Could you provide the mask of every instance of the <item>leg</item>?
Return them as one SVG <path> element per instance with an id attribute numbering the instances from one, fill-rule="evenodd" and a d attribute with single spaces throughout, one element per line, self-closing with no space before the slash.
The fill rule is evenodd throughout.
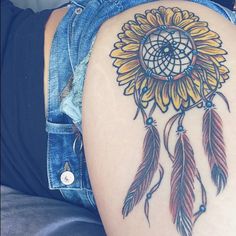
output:
<path id="1" fill-rule="evenodd" d="M 232 35 L 235 35 L 235 27 L 215 12 L 205 7 L 193 3 L 177 1 L 167 1 L 141 5 L 131 9 L 113 18 L 105 23 L 99 32 L 88 68 L 83 101 L 83 123 L 85 151 L 94 192 L 98 206 L 108 236 L 133 235 L 160 235 L 164 236 L 178 235 L 176 228 L 184 235 L 193 235 L 201 236 L 210 234 L 218 236 L 222 235 L 233 236 L 235 231 L 235 218 L 233 213 L 236 206 L 235 195 L 236 175 L 234 171 L 236 164 L 235 158 L 236 152 L 234 143 L 236 132 L 232 126 L 234 118 L 236 118 L 235 95 L 234 89 L 235 81 L 231 79 L 236 73 L 235 68 L 235 50 Z M 132 84 L 135 76 L 128 76 L 127 72 L 134 72 L 140 65 L 140 54 L 133 55 L 140 40 L 138 27 L 128 32 L 135 39 L 125 48 L 128 43 L 124 41 L 115 45 L 122 48 L 121 52 L 114 51 L 114 44 L 119 41 L 117 35 L 130 27 L 131 22 L 122 27 L 127 22 L 134 19 L 134 15 L 138 13 L 145 15 L 145 10 L 156 9 L 161 6 L 174 8 L 178 6 L 180 10 L 180 20 L 176 14 L 176 21 L 181 21 L 180 25 L 185 25 L 183 10 L 193 11 L 203 23 L 197 23 L 196 34 L 202 34 L 206 36 L 198 50 L 203 47 L 208 58 L 218 55 L 220 59 L 226 58 L 225 66 L 230 70 L 230 79 L 223 86 L 221 92 L 227 96 L 231 104 L 231 113 L 227 114 L 223 103 L 217 100 L 217 110 L 223 117 L 223 128 L 228 157 L 227 162 L 227 171 L 224 152 L 220 157 L 223 163 L 221 167 L 222 175 L 217 175 L 221 180 L 228 177 L 228 183 L 223 193 L 217 199 L 214 182 L 219 191 L 224 187 L 215 179 L 212 163 L 208 164 L 209 151 L 205 144 L 205 154 L 202 145 L 202 117 L 205 109 L 195 108 L 185 112 L 184 127 L 188 132 L 179 131 L 177 136 L 174 130 L 169 142 L 170 150 L 175 154 L 169 159 L 165 149 L 163 137 L 164 128 L 169 118 L 178 113 L 181 101 L 183 107 L 189 108 L 190 104 L 184 103 L 184 96 L 190 96 L 194 104 L 211 98 L 212 91 L 218 77 L 215 73 L 211 83 L 209 73 L 205 80 L 212 84 L 201 89 L 196 84 L 197 94 L 193 95 L 190 90 L 186 95 L 176 90 L 168 90 L 167 99 L 172 99 L 170 103 L 158 100 L 163 92 L 165 87 L 158 88 L 157 82 L 162 83 L 160 76 L 166 77 L 168 69 L 174 74 L 179 74 L 184 68 L 179 68 L 177 64 L 187 64 L 191 62 L 182 61 L 181 51 L 176 55 L 179 59 L 162 68 L 161 63 L 156 66 L 147 63 L 146 67 L 153 68 L 143 75 L 143 82 L 145 78 L 154 78 L 148 88 L 147 94 L 139 105 L 140 93 L 134 103 L 134 91 L 140 89 L 142 85 L 137 85 L 136 89 Z M 201 198 L 201 191 L 196 168 L 198 168 L 208 196 L 208 207 L 207 211 L 194 226 L 194 222 L 199 205 L 206 204 L 206 200 Z M 149 201 L 149 213 L 150 227 L 146 220 L 147 204 L 145 209 L 146 193 L 157 183 L 161 169 L 160 162 L 166 172 L 158 190 Z M 158 125 L 143 127 L 146 120 L 144 109 L 148 102 L 155 100 L 157 105 L 153 116 Z M 211 41 L 207 38 L 217 38 L 213 36 L 208 36 L 198 30 L 208 31 L 207 27 L 219 34 L 224 48 L 228 53 L 222 52 L 219 39 Z M 160 19 L 149 17 L 149 23 L 143 20 L 143 32 Z M 154 60 L 154 64 L 162 57 L 166 57 L 163 63 L 168 60 L 169 51 L 161 51 L 161 56 Z M 227 77 L 226 67 L 221 67 L 221 77 Z M 127 206 L 127 197 L 134 198 L 133 203 Z M 137 118 L 133 120 L 137 107 L 141 109 Z M 141 166 L 142 156 L 149 164 Z M 157 45 L 164 36 L 159 34 L 159 39 L 155 41 Z M 125 85 L 118 87 L 117 78 L 120 73 L 118 80 Z M 127 79 L 131 84 L 123 95 L 124 88 L 128 86 Z M 206 52 L 213 47 L 217 48 L 215 52 Z M 167 38 L 163 40 L 168 44 L 171 40 Z M 176 50 L 166 46 L 164 50 Z M 195 81 L 204 78 L 202 74 Z M 186 44 L 182 36 L 181 44 Z M 198 69 L 195 73 L 205 73 Z M 188 189 L 183 190 L 181 183 Z M 141 68 L 145 68 L 145 59 Z M 213 61 L 211 65 L 220 65 Z M 153 127 L 158 128 L 159 136 L 156 131 Z M 190 61 L 195 60 L 192 54 Z M 213 183 L 211 179 L 210 168 L 211 168 Z M 116 57 L 119 59 L 112 65 Z M 143 145 L 143 140 L 146 135 L 146 140 Z M 218 152 L 216 147 L 212 152 Z M 140 181 L 138 171 L 142 177 Z M 195 46 L 190 43 L 190 48 Z M 173 203 L 169 203 L 171 197 Z M 179 219 L 185 222 L 177 222 Z M 191 78 L 186 75 L 185 79 Z M 161 144 L 159 153 L 159 142 Z"/>

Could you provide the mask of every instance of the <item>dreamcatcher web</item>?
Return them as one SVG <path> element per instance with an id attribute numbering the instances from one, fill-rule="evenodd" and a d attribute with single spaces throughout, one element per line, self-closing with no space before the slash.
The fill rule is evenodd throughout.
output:
<path id="1" fill-rule="evenodd" d="M 181 30 L 171 28 L 159 29 L 146 36 L 145 40 L 143 44 L 141 55 L 144 65 L 148 68 L 144 68 L 151 70 L 155 74 L 159 76 L 163 76 L 167 77 L 171 76 L 175 76 L 183 72 L 191 65 L 193 57 L 194 46 L 190 36 Z"/>

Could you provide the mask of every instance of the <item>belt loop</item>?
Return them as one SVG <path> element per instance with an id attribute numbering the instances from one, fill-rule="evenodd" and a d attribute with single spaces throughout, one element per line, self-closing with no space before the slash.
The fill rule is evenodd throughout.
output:
<path id="1" fill-rule="evenodd" d="M 67 31 L 67 48 L 69 56 L 69 59 L 73 75 L 73 78 L 75 74 L 74 67 L 73 63 L 70 49 L 71 47 L 71 33 L 72 27 L 71 29 L 71 24 L 69 24 Z M 75 0 L 71 0 L 69 4 L 69 6 L 73 5 L 77 8 L 74 11 L 74 12 L 76 15 L 80 15 L 84 9 L 86 7 L 82 5 Z"/>

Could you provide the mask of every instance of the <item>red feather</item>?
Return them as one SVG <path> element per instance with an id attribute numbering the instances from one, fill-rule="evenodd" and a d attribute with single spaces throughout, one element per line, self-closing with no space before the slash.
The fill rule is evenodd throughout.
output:
<path id="1" fill-rule="evenodd" d="M 180 133 L 175 148 L 173 168 L 171 178 L 171 185 L 170 208 L 172 215 L 173 221 L 176 225 L 178 232 L 183 236 L 192 236 L 193 218 L 194 213 L 193 212 L 195 196 L 194 195 L 194 182 L 196 174 L 196 166 L 194 158 L 194 153 L 191 145 L 187 136 L 184 132 Z"/>
<path id="2" fill-rule="evenodd" d="M 225 147 L 223 135 L 222 121 L 218 113 L 217 113 L 214 108 L 206 110 L 206 111 L 203 117 L 203 144 L 206 155 L 207 153 L 209 163 L 211 170 L 211 177 L 213 181 L 217 188 L 217 193 L 220 193 L 225 187 L 227 183 L 228 174 L 228 170 L 227 166 L 226 157 Z"/>
<path id="3" fill-rule="evenodd" d="M 143 153 L 143 158 L 142 162 L 139 167 L 134 179 L 134 180 L 129 189 L 123 205 L 122 213 L 124 217 L 128 216 L 128 215 L 133 209 L 138 202 L 142 199 L 151 183 L 152 180 L 154 175 L 157 170 L 159 161 L 160 151 L 160 139 L 158 131 L 155 126 L 148 126 L 147 128 L 147 132 L 144 140 Z"/>

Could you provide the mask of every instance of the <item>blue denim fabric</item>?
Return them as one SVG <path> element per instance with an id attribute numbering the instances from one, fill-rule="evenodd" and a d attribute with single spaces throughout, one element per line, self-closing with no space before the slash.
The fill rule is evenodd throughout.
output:
<path id="1" fill-rule="evenodd" d="M 127 9 L 143 3 L 154 2 L 154 0 L 75 0 L 70 2 L 68 11 L 58 27 L 53 40 L 51 50 L 49 76 L 49 93 L 47 124 L 48 140 L 48 176 L 50 189 L 59 189 L 66 200 L 96 211 L 96 206 L 89 179 L 84 153 L 82 135 L 82 116 L 81 112 L 82 108 L 82 100 L 83 88 L 87 66 L 96 34 L 103 22 Z M 234 23 L 235 23 L 235 13 L 225 9 L 219 5 L 209 1 L 199 0 L 191 0 L 193 1 L 208 6 L 221 14 Z M 66 185 L 61 179 L 61 175 L 65 172 L 73 176 L 73 181 Z"/>
<path id="2" fill-rule="evenodd" d="M 198 3 L 202 5 L 204 5 L 208 7 L 222 15 L 227 19 L 233 23 L 234 24 L 236 24 L 236 12 L 234 11 L 232 11 L 224 7 L 223 7 L 219 4 L 211 1 L 205 0 L 190 0 L 193 2 Z"/>

